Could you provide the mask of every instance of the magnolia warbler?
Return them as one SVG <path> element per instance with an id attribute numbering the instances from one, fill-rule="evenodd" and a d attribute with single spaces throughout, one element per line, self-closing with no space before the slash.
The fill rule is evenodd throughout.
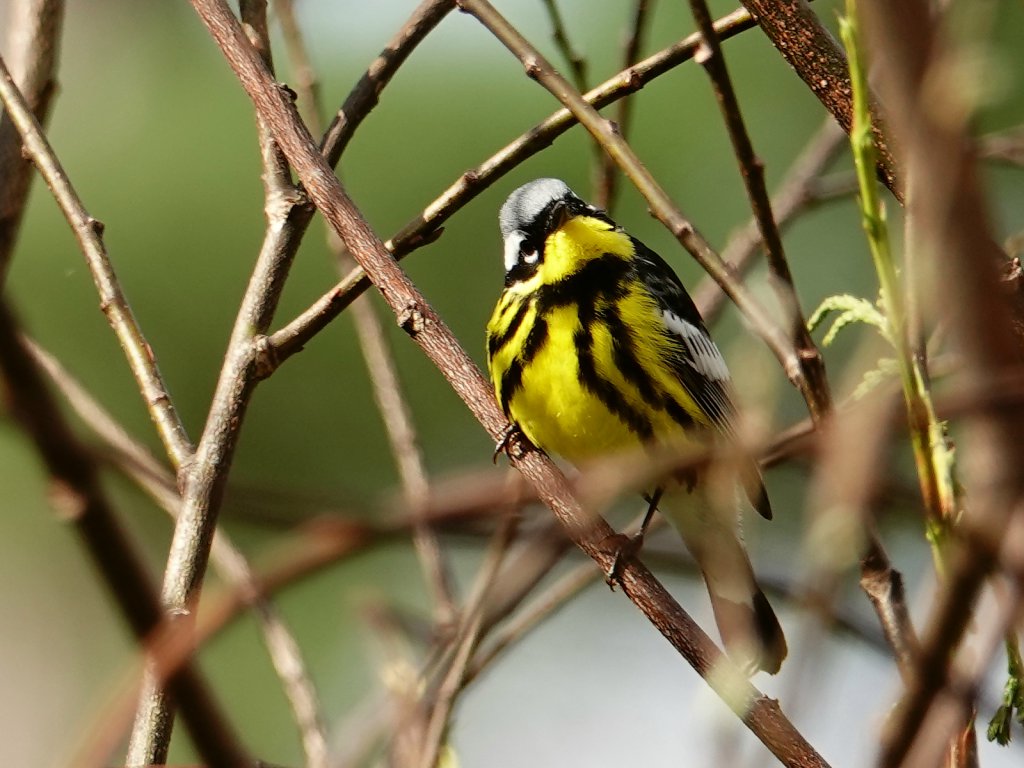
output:
<path id="1" fill-rule="evenodd" d="M 605 212 L 583 201 L 560 179 L 538 179 L 513 191 L 500 210 L 499 223 L 504 242 L 505 286 L 487 328 L 488 364 L 498 402 L 513 425 L 537 446 L 574 462 L 643 445 L 700 444 L 715 437 L 732 435 L 734 410 L 728 369 L 689 294 L 663 259 L 616 224 Z M 650 500 L 675 526 L 703 572 L 719 631 L 731 657 L 745 668 L 777 672 L 788 650 L 780 624 L 757 582 L 739 532 L 736 486 L 742 485 L 756 510 L 770 520 L 770 508 L 758 468 L 748 459 L 725 479 L 726 495 L 708 470 L 699 476 L 665 481 Z"/>

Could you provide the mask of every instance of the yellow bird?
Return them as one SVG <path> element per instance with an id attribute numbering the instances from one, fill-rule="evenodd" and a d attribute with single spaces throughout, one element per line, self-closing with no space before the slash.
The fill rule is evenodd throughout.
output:
<path id="1" fill-rule="evenodd" d="M 505 286 L 487 328 L 488 364 L 497 399 L 507 417 L 536 446 L 574 462 L 640 446 L 702 444 L 719 436 L 730 438 L 734 411 L 729 370 L 687 291 L 663 259 L 617 225 L 606 213 L 583 201 L 560 179 L 538 179 L 513 191 L 500 210 L 499 221 L 504 243 Z M 681 535 L 702 570 L 719 630 L 729 655 L 744 668 L 777 672 L 788 651 L 779 621 L 758 584 L 738 530 L 737 479 L 728 480 L 730 501 L 723 505 L 707 476 L 668 480 L 650 496 Z M 737 476 L 758 513 L 770 520 L 771 512 L 759 471 L 752 461 Z"/>

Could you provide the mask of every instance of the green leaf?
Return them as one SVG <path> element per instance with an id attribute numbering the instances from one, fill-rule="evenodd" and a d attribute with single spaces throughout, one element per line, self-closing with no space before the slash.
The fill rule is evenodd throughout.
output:
<path id="1" fill-rule="evenodd" d="M 888 323 L 885 317 L 871 301 L 848 294 L 836 294 L 825 298 L 808 320 L 808 328 L 812 333 L 831 313 L 838 313 L 822 341 L 823 346 L 829 346 L 843 328 L 854 323 L 862 323 L 875 327 L 883 337 L 892 344 Z"/>

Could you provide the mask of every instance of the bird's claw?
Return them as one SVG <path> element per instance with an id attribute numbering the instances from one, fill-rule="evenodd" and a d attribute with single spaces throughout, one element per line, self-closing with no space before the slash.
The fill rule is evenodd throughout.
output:
<path id="1" fill-rule="evenodd" d="M 620 533 L 612 534 L 602 542 L 602 548 L 612 553 L 612 561 L 605 573 L 605 579 L 608 586 L 614 591 L 615 585 L 621 582 L 622 569 L 627 561 L 636 557 L 642 548 L 644 541 L 644 532 L 642 531 L 630 536 Z"/>
<path id="2" fill-rule="evenodd" d="M 517 426 L 513 423 L 509 423 L 503 431 L 496 444 L 492 456 L 492 463 L 496 464 L 499 456 L 503 452 L 507 454 L 511 443 L 518 430 Z"/>

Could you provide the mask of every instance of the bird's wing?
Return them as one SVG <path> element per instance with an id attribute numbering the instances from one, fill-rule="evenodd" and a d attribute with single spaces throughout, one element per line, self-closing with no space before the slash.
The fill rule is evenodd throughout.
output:
<path id="1" fill-rule="evenodd" d="M 639 274 L 657 301 L 669 343 L 664 362 L 677 376 L 690 396 L 717 429 L 726 434 L 732 434 L 732 420 L 735 410 L 732 399 L 730 375 L 722 354 L 710 336 L 694 303 L 672 270 L 659 255 L 637 240 L 633 239 Z"/>
<path id="2" fill-rule="evenodd" d="M 675 274 L 659 255 L 634 238 L 633 242 L 640 275 L 650 291 L 656 298 L 670 345 L 664 361 L 677 376 L 692 399 L 708 417 L 709 421 L 723 434 L 729 437 L 734 436 L 733 418 L 735 413 L 730 375 L 722 354 L 710 336 L 695 305 Z M 741 463 L 740 481 L 753 506 L 763 518 L 772 519 L 772 513 L 759 468 L 752 458 Z"/>

